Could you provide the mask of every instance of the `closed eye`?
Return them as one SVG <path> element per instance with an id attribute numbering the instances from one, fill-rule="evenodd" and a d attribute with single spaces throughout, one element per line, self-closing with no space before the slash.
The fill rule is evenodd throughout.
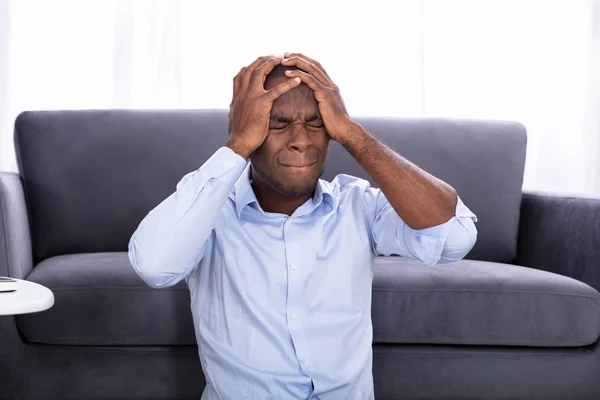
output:
<path id="1" fill-rule="evenodd" d="M 289 125 L 292 121 L 286 117 L 273 115 L 271 117 L 269 128 L 271 130 L 282 130 L 288 127 Z"/>
<path id="2" fill-rule="evenodd" d="M 314 114 L 314 115 L 307 119 L 306 121 L 306 125 L 312 128 L 316 128 L 319 129 L 324 127 L 323 121 L 322 120 L 319 114 Z"/>

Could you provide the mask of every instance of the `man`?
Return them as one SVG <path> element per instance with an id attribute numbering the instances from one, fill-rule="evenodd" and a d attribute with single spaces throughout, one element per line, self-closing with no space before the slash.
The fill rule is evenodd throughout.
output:
<path id="1" fill-rule="evenodd" d="M 198 169 L 181 178 L 175 192 L 147 215 L 131 238 L 128 255 L 137 273 L 153 288 L 169 287 L 185 279 L 189 287 L 199 353 L 207 383 L 202 399 L 373 399 L 371 297 L 373 256 L 395 254 L 420 260 L 427 265 L 458 260 L 467 254 L 476 241 L 475 216 L 460 200 L 452 187 L 413 165 L 373 137 L 347 114 L 339 91 L 321 65 L 305 55 L 285 53 L 285 57 L 262 56 L 239 72 L 233 81 L 233 98 L 230 108 L 228 141 Z M 341 174 L 330 183 L 320 180 L 330 139 L 340 142 L 373 178 L 380 189 L 370 187 L 368 181 Z"/>

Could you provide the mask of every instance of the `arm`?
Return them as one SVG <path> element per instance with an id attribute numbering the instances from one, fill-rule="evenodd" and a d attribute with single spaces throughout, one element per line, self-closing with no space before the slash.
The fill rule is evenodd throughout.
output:
<path id="1" fill-rule="evenodd" d="M 393 151 L 375 138 L 358 124 L 351 122 L 341 143 L 376 182 L 381 189 L 377 195 L 372 232 L 375 254 L 388 256 L 395 254 L 420 260 L 427 265 L 456 261 L 462 259 L 472 248 L 475 244 L 477 233 L 473 220 L 475 216 L 460 200 L 454 188 L 419 168 Z"/>
<path id="2" fill-rule="evenodd" d="M 176 191 L 150 212 L 142 221 L 129 242 L 129 259 L 135 271 L 146 283 L 155 288 L 166 287 L 174 285 L 189 275 L 202 258 L 205 244 L 212 230 L 219 212 L 226 200 L 230 191 L 246 166 L 246 160 L 227 147 L 222 147 L 199 169 L 186 175 L 177 185 Z"/>
<path id="3" fill-rule="evenodd" d="M 419 260 L 425 264 L 431 266 L 437 263 L 447 263 L 460 260 L 470 251 L 476 242 L 477 232 L 473 221 L 477 218 L 458 198 L 454 214 L 447 222 L 428 228 L 417 230 L 412 228 L 402 220 L 380 189 L 368 188 L 365 192 L 363 197 L 366 205 L 372 216 L 371 231 L 373 242 L 373 249 L 375 254 L 385 256 L 398 255 Z"/>
<path id="4" fill-rule="evenodd" d="M 387 198 L 396 212 L 405 223 L 414 230 L 419 230 L 432 227 L 446 222 L 455 215 L 458 200 L 456 192 L 451 186 L 424 171 L 399 155 L 375 138 L 357 123 L 349 121 L 344 134 L 340 136 L 340 142 L 375 181 Z"/>
<path id="5" fill-rule="evenodd" d="M 314 92 L 325 127 L 330 137 L 344 146 L 380 187 L 381 191 L 370 189 L 371 193 L 365 193 L 366 204 L 373 205 L 374 220 L 372 227 L 376 253 L 385 255 L 396 254 L 419 259 L 429 266 L 441 261 L 455 261 L 465 256 L 475 243 L 476 231 L 473 221 L 476 217 L 460 200 L 452 187 L 422 170 L 399 155 L 380 142 L 349 117 L 338 89 L 329 76 L 318 62 L 298 53 L 286 54 L 287 58 L 282 64 L 296 66 L 300 70 L 286 71 L 287 76 L 299 76 Z"/>
<path id="6" fill-rule="evenodd" d="M 515 264 L 552 272 L 568 276 L 588 284 L 600 291 L 600 196 L 564 196 L 529 192 L 524 194 L 522 199 L 517 258 Z"/>
<path id="7" fill-rule="evenodd" d="M 266 140 L 268 132 L 269 117 L 273 102 L 280 96 L 298 85 L 300 80 L 290 79 L 267 91 L 264 87 L 264 79 L 281 61 L 281 57 L 260 57 L 247 67 L 241 69 L 234 79 L 233 86 L 233 96 L 230 108 L 229 121 L 229 138 L 225 147 L 221 148 L 198 170 L 186 175 L 178 184 L 175 192 L 149 213 L 140 224 L 129 243 L 129 259 L 137 274 L 149 285 L 156 288 L 166 287 L 174 285 L 189 275 L 197 266 L 204 254 L 205 247 L 221 209 L 227 200 L 229 193 L 246 166 L 246 158 Z"/>

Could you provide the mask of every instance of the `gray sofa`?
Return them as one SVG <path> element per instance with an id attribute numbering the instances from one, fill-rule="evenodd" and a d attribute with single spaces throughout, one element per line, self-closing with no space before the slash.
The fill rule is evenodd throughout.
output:
<path id="1" fill-rule="evenodd" d="M 20 173 L 0 173 L 0 274 L 34 281 L 51 288 L 55 295 L 55 307 L 41 313 L 0 317 L 0 399 L 199 399 L 204 385 L 185 282 L 168 289 L 150 289 L 133 271 L 126 254 L 128 240 L 145 214 L 171 193 L 183 175 L 199 167 L 227 138 L 227 112 L 223 110 L 175 111 L 134 111 L 113 110 L 24 112 L 16 120 L 15 141 Z M 527 134 L 523 126 L 512 122 L 423 119 L 357 118 L 360 123 L 407 158 L 455 187 L 466 204 L 478 215 L 478 242 L 464 261 L 430 268 L 400 257 L 378 258 L 373 268 L 374 379 L 376 399 L 600 399 L 600 351 L 597 347 L 600 325 L 600 199 L 521 193 Z M 324 179 L 345 173 L 371 179 L 337 143 L 331 143 Z"/>

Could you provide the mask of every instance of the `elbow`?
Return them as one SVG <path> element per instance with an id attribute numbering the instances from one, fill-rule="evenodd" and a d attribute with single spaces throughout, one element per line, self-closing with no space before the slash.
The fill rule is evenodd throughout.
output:
<path id="1" fill-rule="evenodd" d="M 147 273 L 147 272 L 142 273 L 138 272 L 138 276 L 149 286 L 152 288 L 157 289 L 163 288 L 172 286 L 168 284 L 168 278 L 161 276 L 158 274 Z"/>
<path id="2" fill-rule="evenodd" d="M 473 221 L 471 218 L 456 218 L 451 228 L 443 249 L 439 262 L 442 263 L 451 263 L 463 259 L 472 249 L 476 243 L 477 235 L 477 230 Z"/>
<path id="3" fill-rule="evenodd" d="M 160 267 L 157 258 L 147 254 L 141 250 L 139 245 L 133 236 L 130 240 L 128 248 L 128 257 L 131 265 L 138 276 L 149 286 L 156 289 L 169 286 L 169 279 L 172 277 L 166 276 L 160 272 Z"/>

